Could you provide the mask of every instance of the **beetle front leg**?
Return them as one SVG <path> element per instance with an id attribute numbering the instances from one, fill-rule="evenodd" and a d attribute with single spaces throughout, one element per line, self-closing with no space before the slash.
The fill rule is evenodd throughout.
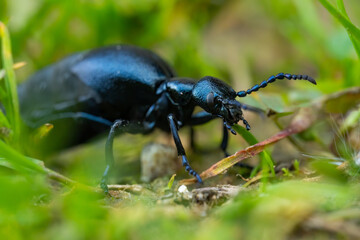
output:
<path id="1" fill-rule="evenodd" d="M 181 156 L 182 158 L 182 165 L 186 168 L 184 169 L 190 173 L 188 174 L 195 176 L 200 184 L 201 182 L 202 184 L 202 180 L 201 178 L 191 167 L 186 156 L 185 151 L 181 142 L 180 138 L 178 134 L 177 122 L 174 115 L 173 114 L 169 114 L 168 116 L 168 120 L 172 135 L 178 152 L 178 156 Z"/>

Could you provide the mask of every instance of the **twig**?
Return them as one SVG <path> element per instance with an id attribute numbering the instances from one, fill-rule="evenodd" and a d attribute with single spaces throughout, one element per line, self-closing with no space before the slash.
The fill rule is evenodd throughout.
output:
<path id="1" fill-rule="evenodd" d="M 243 150 L 237 152 L 233 155 L 226 158 L 216 163 L 206 170 L 200 174 L 202 179 L 206 179 L 217 175 L 223 172 L 237 163 L 245 159 L 252 157 L 261 152 L 265 149 L 265 147 L 275 143 L 293 134 L 295 134 L 305 130 L 310 127 L 316 118 L 312 109 L 310 108 L 303 108 L 295 117 L 291 123 L 287 128 L 280 132 L 265 140 L 254 145 L 250 146 Z M 197 179 L 191 178 L 193 179 L 185 179 L 180 182 L 180 184 L 188 185 L 191 184 L 196 183 Z"/>
<path id="2" fill-rule="evenodd" d="M 32 158 L 28 158 L 36 164 L 41 167 L 41 168 L 48 178 L 56 181 L 66 186 L 73 188 L 75 188 L 89 191 L 101 193 L 103 192 L 100 188 L 94 187 L 79 183 L 57 172 L 46 167 L 45 166 L 43 161 L 36 159 Z M 4 166 L 11 169 L 15 169 L 11 164 L 11 163 L 7 161 L 2 158 L 0 158 L 0 165 Z"/>

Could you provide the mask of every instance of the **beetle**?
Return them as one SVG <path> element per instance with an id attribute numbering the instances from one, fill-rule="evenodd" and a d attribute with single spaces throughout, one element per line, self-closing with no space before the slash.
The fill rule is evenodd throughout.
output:
<path id="1" fill-rule="evenodd" d="M 71 138 L 64 142 L 69 146 L 81 143 L 105 131 L 109 131 L 105 147 L 106 167 L 100 185 L 107 193 L 107 181 L 109 173 L 114 166 L 113 146 L 114 136 L 119 133 L 146 134 L 157 128 L 172 134 L 178 153 L 187 172 L 195 177 L 199 183 L 203 183 L 201 177 L 190 165 L 178 133 L 179 129 L 185 126 L 193 126 L 203 124 L 213 119 L 218 118 L 222 119 L 224 125 L 223 140 L 221 146 L 222 150 L 226 153 L 228 130 L 233 134 L 237 134 L 231 127 L 240 121 L 250 130 L 250 124 L 244 119 L 242 109 L 257 111 L 257 109 L 238 102 L 235 97 L 244 97 L 277 80 L 285 79 L 304 80 L 317 84 L 314 79 L 306 75 L 297 75 L 280 73 L 267 79 L 245 91 L 236 91 L 226 83 L 217 78 L 210 76 L 206 76 L 197 81 L 191 78 L 177 77 L 171 66 L 164 60 L 152 51 L 129 45 L 115 45 L 78 53 L 70 56 L 37 72 L 18 88 L 20 98 L 21 114 L 26 124 L 34 128 L 49 122 L 54 124 L 59 133 L 69 132 L 69 125 L 75 126 L 71 130 Z M 201 107 L 204 111 L 193 114 L 195 106 Z"/>

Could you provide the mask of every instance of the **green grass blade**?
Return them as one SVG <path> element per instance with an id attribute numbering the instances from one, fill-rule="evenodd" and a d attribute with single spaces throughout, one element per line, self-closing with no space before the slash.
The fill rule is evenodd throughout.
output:
<path id="1" fill-rule="evenodd" d="M 355 39 L 354 38 L 351 32 L 347 31 L 350 39 L 353 45 L 359 59 L 360 59 L 360 41 Z M 337 5 L 341 13 L 350 21 L 349 17 L 348 16 L 344 5 L 343 0 L 337 0 Z"/>
<path id="2" fill-rule="evenodd" d="M 1 49 L 3 67 L 6 73 L 5 78 L 4 87 L 5 85 L 6 96 L 0 96 L 4 106 L 6 110 L 7 117 L 11 126 L 14 135 L 14 142 L 17 143 L 18 138 L 19 140 L 20 125 L 19 106 L 17 92 L 15 75 L 13 67 L 13 62 L 11 50 L 11 46 L 10 37 L 7 29 L 5 25 L 1 21 L 0 24 Z"/>
<path id="3" fill-rule="evenodd" d="M 6 117 L 2 111 L 0 109 L 0 139 L 4 139 L 6 142 L 9 138 L 10 140 L 11 133 L 10 129 L 10 125 L 7 118 Z"/>
<path id="4" fill-rule="evenodd" d="M 24 173 L 25 172 L 29 172 L 29 170 L 31 170 L 40 173 L 44 173 L 44 169 L 39 165 L 35 163 L 30 159 L 24 156 L 0 140 L 0 157 L 4 158 L 7 162 L 17 170 Z"/>
<path id="5" fill-rule="evenodd" d="M 358 28 L 348 20 L 346 16 L 344 15 L 339 11 L 330 3 L 329 4 L 328 0 L 319 0 L 322 5 L 336 18 L 357 41 L 360 41 L 360 29 Z"/>
<path id="6" fill-rule="evenodd" d="M 171 189 L 173 185 L 176 175 L 177 174 L 173 174 L 169 181 L 167 185 L 168 189 Z"/>
<path id="7" fill-rule="evenodd" d="M 5 77 L 6 73 L 5 75 L 5 71 L 6 70 L 2 69 L 0 71 L 0 80 L 1 80 Z"/>
<path id="8" fill-rule="evenodd" d="M 258 143 L 258 140 L 247 130 L 243 127 L 238 125 L 234 125 L 233 128 L 236 132 L 242 136 L 249 145 L 254 145 Z M 263 170 L 267 170 L 263 168 L 265 167 L 268 167 L 271 172 L 271 173 L 274 177 L 275 174 L 273 161 L 268 151 L 264 150 L 263 152 L 259 153 L 259 156 L 261 160 L 262 164 Z"/>
<path id="9" fill-rule="evenodd" d="M 9 128 L 10 128 L 10 124 L 9 124 L 8 120 L 2 111 L 0 109 L 0 128 L 4 127 Z"/>

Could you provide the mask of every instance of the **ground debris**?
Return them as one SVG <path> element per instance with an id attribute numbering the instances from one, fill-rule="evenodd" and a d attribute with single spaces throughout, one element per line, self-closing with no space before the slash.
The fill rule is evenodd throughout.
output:
<path id="1" fill-rule="evenodd" d="M 193 189 L 190 193 L 185 185 L 181 185 L 178 189 L 177 196 L 177 201 L 190 201 L 190 202 L 202 205 L 202 204 L 213 205 L 221 204 L 230 198 L 236 196 L 243 188 L 239 186 L 229 185 L 219 185 L 215 187 L 209 187 L 199 188 Z"/>
<path id="2" fill-rule="evenodd" d="M 241 191 L 242 187 L 238 186 L 228 185 L 218 185 L 220 186 L 212 187 L 200 188 L 192 190 L 193 200 L 193 202 L 195 202 L 199 204 L 205 204 L 203 203 L 212 204 L 216 204 L 221 203 L 230 198 L 235 196 Z"/>
<path id="3" fill-rule="evenodd" d="M 108 189 L 110 190 L 117 191 L 117 190 L 130 192 L 136 194 L 140 194 L 144 190 L 143 186 L 137 184 L 131 185 L 125 184 L 127 185 L 108 185 Z"/>
<path id="4" fill-rule="evenodd" d="M 301 227 L 306 231 L 320 231 L 339 234 L 344 235 L 350 239 L 360 239 L 360 230 L 359 225 L 354 222 L 355 221 L 350 221 L 329 219 L 319 216 L 313 216 L 303 223 Z"/>

